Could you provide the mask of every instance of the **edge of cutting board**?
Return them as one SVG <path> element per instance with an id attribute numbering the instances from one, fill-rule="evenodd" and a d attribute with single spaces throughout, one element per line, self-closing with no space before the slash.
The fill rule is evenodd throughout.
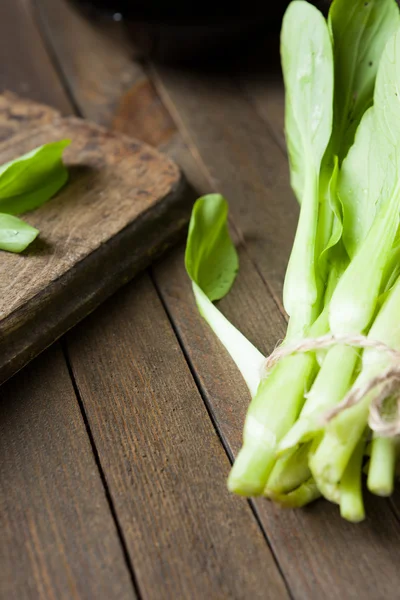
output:
<path id="1" fill-rule="evenodd" d="M 22 255 L 0 254 L 0 288 L 5 296 L 0 318 L 0 384 L 8 379 L 90 313 L 167 249 L 179 240 L 189 219 L 194 194 L 178 166 L 167 157 L 145 144 L 74 117 L 61 118 L 54 109 L 23 100 L 11 94 L 0 95 L 0 157 L 3 164 L 5 155 L 21 155 L 30 141 L 48 135 L 54 127 L 59 133 L 64 128 L 79 128 L 81 138 L 79 150 L 68 150 L 68 163 L 79 167 L 82 157 L 91 164 L 109 170 L 113 177 L 118 175 L 118 168 L 125 187 L 120 195 L 104 208 L 99 201 L 104 214 L 97 222 L 103 226 L 117 215 L 117 229 L 107 239 L 107 234 L 95 235 L 96 188 L 90 187 L 91 178 L 81 189 L 82 198 L 66 199 L 78 188 L 68 184 L 53 200 L 23 217 L 44 232 L 38 243 Z M 97 239 L 89 241 L 79 236 L 79 224 L 73 236 L 64 235 L 59 245 L 52 239 L 49 251 L 46 247 L 46 227 L 56 229 L 60 222 L 53 218 L 57 208 L 73 211 L 69 202 L 74 202 L 77 211 L 86 201 L 87 207 L 84 216 L 94 227 L 88 227 L 88 235 Z M 124 206 L 132 207 L 136 201 L 144 203 L 136 217 L 120 226 L 124 218 Z M 23 288 L 18 292 L 22 298 L 14 296 L 7 313 L 7 298 L 14 281 Z M 35 280 L 35 287 L 30 297 L 23 286 L 24 280 L 18 284 L 20 272 L 28 283 Z M 48 282 L 42 287 L 36 283 L 41 273 L 45 273 Z M 149 188 L 131 191 L 138 179 Z M 132 194 L 132 201 L 127 205 L 126 194 Z M 46 269 L 46 260 L 51 266 L 51 274 Z M 111 157 L 107 143 L 114 149 Z M 147 173 L 153 168 L 155 176 Z M 130 165 L 133 174 L 130 182 Z M 99 187 L 98 195 L 104 194 Z"/>

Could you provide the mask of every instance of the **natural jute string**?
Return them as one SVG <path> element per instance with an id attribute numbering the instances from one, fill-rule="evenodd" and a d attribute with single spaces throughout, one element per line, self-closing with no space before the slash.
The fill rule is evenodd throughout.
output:
<path id="1" fill-rule="evenodd" d="M 325 417 L 326 423 L 344 410 L 358 403 L 370 393 L 375 390 L 370 406 L 368 423 L 371 429 L 381 436 L 390 437 L 400 434 L 400 395 L 397 396 L 397 419 L 389 421 L 383 418 L 381 411 L 384 400 L 395 393 L 400 391 L 400 352 L 379 341 L 371 339 L 362 335 L 334 335 L 330 334 L 314 338 L 306 338 L 292 344 L 278 346 L 265 361 L 263 371 L 263 377 L 267 376 L 271 369 L 282 359 L 295 354 L 326 349 L 336 345 L 345 345 L 357 348 L 370 348 L 387 354 L 391 359 L 388 367 L 379 374 L 361 385 L 353 386 L 341 402 L 335 407 L 326 412 Z"/>

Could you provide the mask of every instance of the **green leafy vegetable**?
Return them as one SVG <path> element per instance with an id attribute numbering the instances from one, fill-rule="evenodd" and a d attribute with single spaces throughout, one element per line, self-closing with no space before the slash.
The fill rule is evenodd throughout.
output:
<path id="1" fill-rule="evenodd" d="M 22 252 L 33 240 L 38 234 L 37 230 L 18 219 L 11 219 L 10 215 L 17 215 L 35 209 L 50 199 L 66 182 L 68 178 L 68 172 L 62 161 L 63 150 L 70 144 L 70 140 L 63 140 L 58 142 L 50 143 L 37 148 L 15 160 L 0 166 L 0 211 L 7 214 L 1 214 L 2 225 L 0 231 L 0 249 L 16 252 Z"/>
<path id="2" fill-rule="evenodd" d="M 234 246 L 230 238 L 227 226 L 227 220 L 228 210 L 226 201 L 221 195 L 211 194 L 200 198 L 196 202 L 193 209 L 189 229 L 185 257 L 185 263 L 187 272 L 192 281 L 193 290 L 200 313 L 214 331 L 237 365 L 252 395 L 256 392 L 260 379 L 260 371 L 264 357 L 222 314 L 213 304 L 213 301 L 221 299 L 227 294 L 234 282 L 238 269 L 238 257 Z"/>
<path id="3" fill-rule="evenodd" d="M 381 391 L 370 383 L 389 366 L 389 354 L 369 346 L 377 340 L 400 352 L 400 148 L 400 15 L 395 0 L 333 1 L 327 22 L 315 7 L 302 0 L 292 0 L 285 14 L 281 35 L 281 55 L 286 95 L 285 129 L 289 158 L 291 184 L 300 204 L 300 216 L 285 279 L 284 305 L 290 317 L 283 346 L 307 338 L 314 338 L 329 333 L 350 338 L 323 351 L 318 346 L 283 358 L 265 377 L 258 377 L 262 357 L 226 320 L 211 302 L 227 294 L 237 273 L 237 258 L 226 227 L 227 207 L 221 196 L 204 197 L 194 209 L 189 233 L 186 261 L 198 306 L 243 373 L 252 395 L 243 430 L 243 443 L 227 480 L 230 491 L 247 496 L 263 495 L 286 507 L 302 506 L 322 495 L 339 506 L 342 517 L 354 523 L 365 519 L 361 476 L 367 472 L 369 490 L 380 495 L 391 495 L 400 447 L 398 440 L 371 430 L 370 409 Z M 327 420 L 325 411 L 336 407 L 354 387 L 362 395 L 359 401 Z M 381 419 L 396 419 L 400 427 L 400 410 L 393 398 L 388 398 L 381 409 Z M 363 351 L 352 337 L 364 334 L 369 344 Z"/>
<path id="4" fill-rule="evenodd" d="M 19 253 L 26 249 L 27 246 L 36 238 L 39 233 L 39 231 L 18 218 L 14 216 L 6 214 L 0 214 L 0 249 L 10 252 Z"/>
<path id="5" fill-rule="evenodd" d="M 394 0 L 354 0 L 350 3 L 346 0 L 335 0 L 331 5 L 328 22 L 334 43 L 335 85 L 334 116 L 335 124 L 333 135 L 333 153 L 339 157 L 341 162 L 346 155 L 353 142 L 355 133 L 359 123 L 365 111 L 372 105 L 372 101 L 376 75 L 382 53 L 389 38 L 398 28 L 400 24 L 399 10 Z"/>
<path id="6" fill-rule="evenodd" d="M 322 160 L 331 135 L 333 106 L 333 59 L 331 42 L 327 25 L 321 13 L 311 5 L 301 0 L 294 0 L 289 6 L 284 16 L 281 35 L 281 53 L 286 92 L 285 109 L 285 131 L 289 153 L 291 181 L 301 206 L 299 221 L 294 243 L 286 274 L 283 295 L 285 308 L 291 319 L 290 327 L 291 335 L 296 336 L 303 333 L 310 326 L 317 315 L 320 301 L 314 264 L 315 259 L 318 218 L 319 194 L 318 178 Z"/>

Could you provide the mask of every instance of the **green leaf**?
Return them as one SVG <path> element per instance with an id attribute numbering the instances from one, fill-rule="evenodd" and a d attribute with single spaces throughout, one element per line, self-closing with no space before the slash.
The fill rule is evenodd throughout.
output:
<path id="1" fill-rule="evenodd" d="M 333 41 L 335 73 L 333 152 L 339 156 L 340 164 L 353 142 L 356 130 L 364 113 L 372 104 L 376 74 L 382 53 L 388 40 L 400 25 L 399 8 L 394 0 L 352 0 L 334 0 L 330 7 L 328 21 Z"/>
<path id="2" fill-rule="evenodd" d="M 334 156 L 334 167 L 327 188 L 327 192 L 329 207 L 333 215 L 333 221 L 329 239 L 320 257 L 320 260 L 326 258 L 326 253 L 338 243 L 342 236 L 343 225 L 342 222 L 343 218 L 342 213 L 342 207 L 338 195 L 337 190 L 339 170 L 338 156 Z"/>
<path id="3" fill-rule="evenodd" d="M 0 211 L 12 214 L 20 214 L 36 208 L 51 198 L 66 182 L 68 178 L 68 172 L 62 161 L 63 150 L 70 144 L 70 140 L 63 140 L 39 147 L 19 158 L 0 167 Z"/>
<path id="4" fill-rule="evenodd" d="M 302 202 L 306 183 L 307 173 L 312 169 L 318 173 L 323 156 L 331 135 L 333 104 L 333 59 L 331 42 L 326 22 L 323 16 L 314 6 L 302 0 L 294 0 L 289 4 L 283 20 L 281 34 L 281 57 L 285 86 L 285 132 L 289 155 L 291 182 L 299 202 Z"/>
<path id="5" fill-rule="evenodd" d="M 339 282 L 330 304 L 330 326 L 334 333 L 360 333 L 367 327 L 373 316 L 392 250 L 399 224 L 400 198 L 400 147 L 398 143 L 400 136 L 400 99 L 398 85 L 400 78 L 400 29 L 388 41 L 381 59 L 376 80 L 373 106 L 365 113 L 357 132 L 355 142 L 343 163 L 339 184 L 339 191 L 344 213 L 343 228 L 343 238 L 349 255 L 353 257 L 349 266 Z"/>
<path id="6" fill-rule="evenodd" d="M 293 338 L 303 335 L 318 314 L 321 290 L 316 274 L 315 264 L 319 203 L 319 174 L 322 160 L 331 135 L 333 106 L 333 57 L 331 41 L 326 21 L 321 13 L 312 5 L 302 0 L 293 0 L 287 9 L 283 21 L 281 35 L 281 52 L 285 89 L 285 130 L 289 156 L 291 183 L 301 205 L 299 221 L 285 279 L 283 299 L 285 308 L 290 317 L 288 335 Z"/>
<path id="7" fill-rule="evenodd" d="M 227 226 L 228 206 L 224 198 L 217 194 L 210 194 L 198 199 L 193 208 L 189 229 L 185 258 L 185 263 L 187 271 L 192 280 L 199 286 L 211 301 L 219 300 L 228 293 L 235 280 L 239 266 L 237 252 L 230 238 Z"/>
<path id="8" fill-rule="evenodd" d="M 343 239 L 349 256 L 353 257 L 367 236 L 379 213 L 397 193 L 396 189 L 400 176 L 400 150 L 398 142 L 400 138 L 400 101 L 398 84 L 400 75 L 400 35 L 398 31 L 388 42 L 381 60 L 375 87 L 374 104 L 364 115 L 357 131 L 355 141 L 342 165 L 338 186 L 338 191 L 343 209 Z"/>
<path id="9" fill-rule="evenodd" d="M 356 0 L 349 5 L 348 0 L 334 0 L 329 11 L 328 23 L 332 38 L 334 53 L 334 68 L 335 78 L 333 126 L 332 136 L 323 160 L 320 173 L 320 212 L 318 228 L 319 275 L 324 282 L 327 275 L 327 261 L 335 261 L 336 247 L 333 252 L 326 252 L 338 244 L 342 231 L 341 210 L 339 199 L 332 204 L 332 188 L 336 183 L 337 173 L 333 173 L 335 156 L 340 166 L 354 140 L 355 133 L 364 113 L 372 104 L 376 75 L 381 56 L 387 41 L 400 24 L 399 10 L 395 0 Z"/>
<path id="10" fill-rule="evenodd" d="M 39 232 L 37 229 L 29 225 L 20 219 L 14 216 L 6 214 L 0 214 L 0 249 L 10 252 L 17 253 L 23 252 L 37 236 Z"/>
<path id="11" fill-rule="evenodd" d="M 222 314 L 212 303 L 226 295 L 233 284 L 238 270 L 238 257 L 234 246 L 230 238 L 227 226 L 228 207 L 225 199 L 220 194 L 212 194 L 201 197 L 197 200 L 193 208 L 188 234 L 185 256 L 185 264 L 187 272 L 192 281 L 194 294 L 200 313 L 208 323 L 229 353 L 242 374 L 252 396 L 255 394 L 260 380 L 260 371 L 264 357 Z"/>

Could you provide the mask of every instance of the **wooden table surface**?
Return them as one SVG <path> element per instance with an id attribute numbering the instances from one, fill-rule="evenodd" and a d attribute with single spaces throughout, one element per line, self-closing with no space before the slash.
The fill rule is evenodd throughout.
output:
<path id="1" fill-rule="evenodd" d="M 0 600 L 49 599 L 121 600 L 138 598 L 155 599 L 369 599 L 399 599 L 400 495 L 388 500 L 366 497 L 368 519 L 360 525 L 349 525 L 340 518 L 337 508 L 322 500 L 300 511 L 280 510 L 264 499 L 250 502 L 230 495 L 225 487 L 231 459 L 239 449 L 244 416 L 249 399 L 241 377 L 197 312 L 185 270 L 181 245 L 130 284 L 0 389 Z M 264 353 L 270 352 L 286 326 L 281 302 L 282 282 L 299 212 L 289 186 L 283 132 L 283 99 L 281 82 L 270 58 L 277 46 L 260 48 L 231 75 L 196 73 L 140 64 L 133 59 L 132 48 L 122 40 L 119 24 L 97 26 L 72 11 L 63 0 L 0 0 L 0 87 L 49 104 L 66 114 L 77 114 L 155 145 L 176 159 L 199 194 L 217 189 L 230 203 L 233 233 L 238 243 L 241 270 L 231 294 L 220 303 L 221 309 Z M 261 62 L 261 69 L 245 67 Z"/>

